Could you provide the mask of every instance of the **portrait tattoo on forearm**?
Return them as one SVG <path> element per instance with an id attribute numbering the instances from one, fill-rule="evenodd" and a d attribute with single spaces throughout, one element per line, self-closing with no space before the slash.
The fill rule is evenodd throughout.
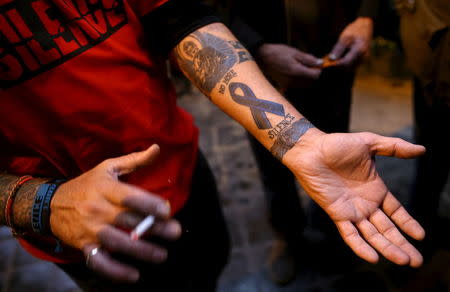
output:
<path id="1" fill-rule="evenodd" d="M 284 107 L 280 104 L 270 101 L 257 98 L 251 89 L 246 85 L 242 83 L 234 82 L 229 85 L 230 94 L 232 98 L 236 103 L 249 107 L 253 118 L 256 124 L 259 129 L 269 129 L 273 127 L 267 117 L 266 113 L 270 113 L 274 114 L 278 116 L 285 116 Z"/>
<path id="2" fill-rule="evenodd" d="M 239 42 L 235 41 L 228 41 L 209 33 L 196 31 L 187 37 L 175 50 L 180 67 L 185 73 L 204 94 L 209 94 L 226 75 L 225 85 L 233 78 L 237 76 L 236 72 L 230 70 L 236 64 L 248 61 L 253 59 L 246 49 L 242 45 L 238 46 Z"/>
<path id="3" fill-rule="evenodd" d="M 280 133 L 278 134 L 277 138 L 271 148 L 270 151 L 275 157 L 281 161 L 286 152 L 293 148 L 294 146 L 305 133 L 310 129 L 314 127 L 307 119 L 303 118 L 293 123 L 290 127 L 285 129 Z"/>

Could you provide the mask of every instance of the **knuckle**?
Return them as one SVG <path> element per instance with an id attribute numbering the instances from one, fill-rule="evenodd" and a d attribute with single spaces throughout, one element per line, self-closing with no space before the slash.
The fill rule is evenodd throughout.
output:
<path id="1" fill-rule="evenodd" d="M 105 238 L 103 238 L 102 243 L 110 250 L 114 252 L 120 251 L 122 247 L 122 245 L 121 241 L 117 240 L 105 240 Z"/>
<path id="2" fill-rule="evenodd" d="M 383 231 L 383 233 L 385 236 L 386 237 L 390 237 L 396 233 L 396 228 L 392 225 L 388 227 Z"/>
<path id="3" fill-rule="evenodd" d="M 386 255 L 386 254 L 388 251 L 392 246 L 393 245 L 388 242 L 384 243 L 380 248 L 380 250 L 381 254 Z"/>
<path id="4" fill-rule="evenodd" d="M 293 65 L 291 64 L 287 66 L 286 71 L 288 75 L 293 75 L 297 72 L 297 68 Z"/>
<path id="5" fill-rule="evenodd" d="M 97 168 L 104 169 L 109 169 L 113 168 L 114 163 L 114 159 L 112 158 L 108 158 L 110 159 L 107 159 L 103 161 L 99 164 L 98 164 Z"/>
<path id="6" fill-rule="evenodd" d="M 86 214 L 90 215 L 94 214 L 96 215 L 100 213 L 103 213 L 104 210 L 103 209 L 96 201 L 83 201 L 85 202 L 80 203 L 79 207 L 82 214 Z"/>

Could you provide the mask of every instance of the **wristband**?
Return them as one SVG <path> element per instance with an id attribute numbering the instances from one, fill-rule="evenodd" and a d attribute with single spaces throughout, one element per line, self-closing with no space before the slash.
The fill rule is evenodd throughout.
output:
<path id="1" fill-rule="evenodd" d="M 37 191 L 34 203 L 31 211 L 32 213 L 31 219 L 32 221 L 32 228 L 35 233 L 43 235 L 51 235 L 50 222 L 50 204 L 52 199 L 58 188 L 66 180 L 55 180 L 47 183 L 40 185 Z"/>

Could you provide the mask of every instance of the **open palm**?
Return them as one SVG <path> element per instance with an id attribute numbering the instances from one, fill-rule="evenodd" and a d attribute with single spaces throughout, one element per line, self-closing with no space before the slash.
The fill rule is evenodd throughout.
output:
<path id="1" fill-rule="evenodd" d="M 358 133 L 356 134 L 335 134 L 317 135 L 310 139 L 301 140 L 289 155 L 294 163 L 289 165 L 299 180 L 305 190 L 327 213 L 335 223 L 344 240 L 358 256 L 370 262 L 378 262 L 378 255 L 376 250 L 389 260 L 400 265 L 409 265 L 416 267 L 422 265 L 422 255 L 404 238 L 399 229 L 418 241 L 423 238 L 425 233 L 422 227 L 407 212 L 397 199 L 389 191 L 376 171 L 374 155 L 394 156 L 400 158 L 412 158 L 423 154 L 425 150 L 422 146 L 414 145 L 401 139 L 384 137 L 370 133 Z"/>

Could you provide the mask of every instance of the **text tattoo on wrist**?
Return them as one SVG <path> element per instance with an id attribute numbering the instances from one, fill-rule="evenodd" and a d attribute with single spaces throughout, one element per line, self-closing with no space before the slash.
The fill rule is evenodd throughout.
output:
<path id="1" fill-rule="evenodd" d="M 294 146 L 305 133 L 310 129 L 314 127 L 307 119 L 303 118 L 293 123 L 291 126 L 290 126 L 282 131 L 282 132 L 278 134 L 277 138 L 271 148 L 270 151 L 275 157 L 281 161 L 286 152 L 293 148 Z"/>
<path id="2" fill-rule="evenodd" d="M 280 122 L 270 130 L 269 130 L 268 134 L 270 139 L 275 139 L 273 138 L 278 137 L 279 134 L 283 132 L 283 130 L 290 126 L 293 122 L 295 119 L 296 118 L 289 113 L 287 113 L 282 121 Z"/>
<path id="3" fill-rule="evenodd" d="M 246 49 L 238 41 L 228 41 L 209 33 L 196 31 L 186 38 L 176 50 L 178 60 L 181 68 L 195 84 L 199 88 L 206 94 L 209 94 L 222 79 L 225 75 L 228 78 L 223 82 L 227 85 L 230 80 L 237 75 L 235 71 L 230 71 L 236 64 L 248 61 L 253 59 Z"/>

